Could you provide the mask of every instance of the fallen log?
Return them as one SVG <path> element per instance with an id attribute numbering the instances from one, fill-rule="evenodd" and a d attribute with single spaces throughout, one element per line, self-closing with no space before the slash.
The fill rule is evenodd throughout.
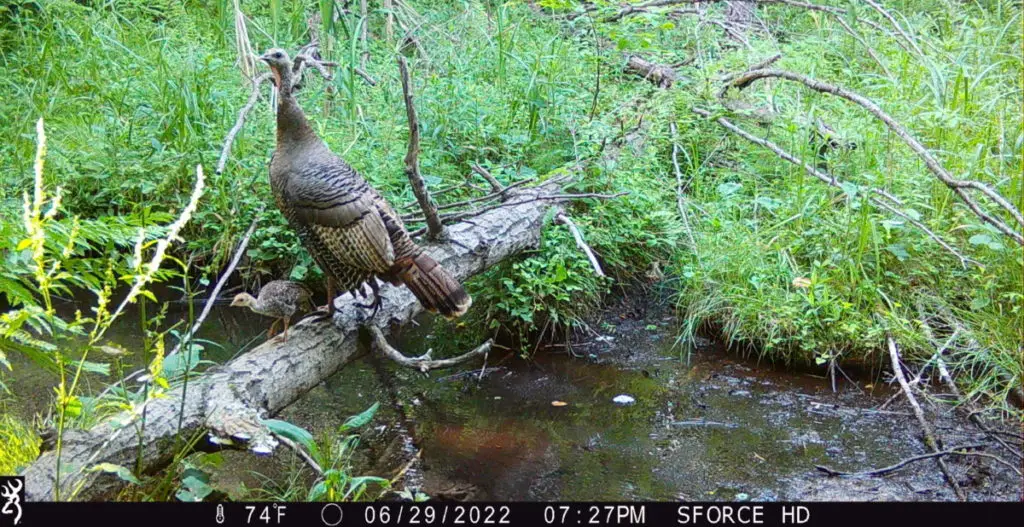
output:
<path id="1" fill-rule="evenodd" d="M 100 499 L 112 497 L 126 484 L 121 478 L 95 468 L 102 463 L 138 468 L 142 473 L 155 473 L 175 460 L 178 439 L 199 438 L 196 449 L 218 448 L 225 445 L 247 448 L 257 453 L 270 454 L 279 442 L 260 421 L 273 416 L 349 363 L 359 354 L 358 335 L 367 312 L 354 306 L 350 295 L 336 299 L 337 312 L 331 321 L 306 319 L 292 327 L 288 341 L 271 340 L 226 364 L 211 369 L 190 381 L 187 392 L 178 386 L 138 407 L 108 419 L 87 430 L 69 430 L 64 438 L 61 456 L 61 496 L 76 499 Z M 516 189 L 515 196 L 534 199 L 511 199 L 508 204 L 473 217 L 472 221 L 447 226 L 448 242 L 423 244 L 427 252 L 461 281 L 515 254 L 538 244 L 547 211 L 573 196 L 559 193 L 564 180 L 557 178 L 535 187 Z M 423 310 L 408 289 L 385 285 L 381 288 L 382 306 L 371 323 L 387 334 L 391 326 L 408 323 Z M 25 494 L 27 501 L 47 501 L 55 499 L 57 452 L 46 452 L 22 472 L 26 481 Z M 144 405 L 146 418 L 143 436 L 138 437 Z"/>

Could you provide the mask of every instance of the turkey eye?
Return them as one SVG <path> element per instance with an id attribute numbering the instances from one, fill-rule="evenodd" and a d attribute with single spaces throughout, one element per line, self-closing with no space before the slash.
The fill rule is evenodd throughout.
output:
<path id="1" fill-rule="evenodd" d="M 281 57 L 282 59 L 282 54 L 279 52 L 274 54 L 274 58 L 280 59 Z"/>

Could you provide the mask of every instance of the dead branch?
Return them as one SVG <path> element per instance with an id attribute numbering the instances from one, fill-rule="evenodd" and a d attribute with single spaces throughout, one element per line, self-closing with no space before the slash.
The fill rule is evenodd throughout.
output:
<path id="1" fill-rule="evenodd" d="M 577 247 L 586 254 L 596 274 L 601 277 L 606 277 L 595 254 L 591 248 L 587 245 L 580 231 L 573 221 L 563 212 L 559 212 L 555 217 L 555 222 L 564 225 L 569 229 L 573 236 Z"/>
<path id="2" fill-rule="evenodd" d="M 628 73 L 640 76 L 652 83 L 659 88 L 668 89 L 677 79 L 677 74 L 671 67 L 664 65 L 654 63 L 634 55 L 628 57 L 624 70 Z"/>
<path id="3" fill-rule="evenodd" d="M 433 369 L 449 368 L 461 364 L 481 355 L 485 357 L 492 347 L 493 339 L 489 339 L 475 349 L 456 357 L 445 359 L 432 360 L 430 351 L 420 357 L 407 357 L 388 343 L 384 334 L 377 326 L 369 325 L 367 328 L 371 334 L 375 349 L 390 359 L 405 367 L 413 368 L 425 373 Z"/>
<path id="4" fill-rule="evenodd" d="M 479 164 L 473 163 L 471 166 L 472 170 L 486 180 L 496 194 L 505 191 L 505 186 L 498 181 L 491 173 Z"/>
<path id="5" fill-rule="evenodd" d="M 746 140 L 770 150 L 784 160 L 804 168 L 806 172 L 823 182 L 838 189 L 842 189 L 842 182 L 832 174 L 824 172 L 800 159 L 768 140 L 757 137 L 740 128 L 724 117 L 716 117 L 715 122 L 724 128 Z M 956 249 L 922 223 L 912 218 L 883 200 L 871 197 L 870 202 L 905 219 L 923 232 L 960 260 L 962 266 L 967 267 L 967 263 L 973 263 L 980 266 L 977 261 L 964 256 Z M 692 112 L 707 118 L 711 118 L 712 114 L 705 110 L 698 108 L 693 108 Z M 893 199 L 887 192 L 872 188 L 870 192 L 889 199 Z"/>
<path id="6" fill-rule="evenodd" d="M 973 401 L 964 399 L 960 391 L 952 377 L 942 357 L 943 353 L 948 346 L 961 332 L 961 328 L 955 325 L 954 331 L 945 344 L 937 348 L 932 358 L 936 363 L 940 378 L 957 400 L 969 409 L 968 419 L 980 430 L 988 436 L 996 441 L 1006 450 L 1019 459 L 1024 460 L 1024 454 L 1009 444 L 997 433 L 986 426 L 983 422 L 980 415 L 981 411 Z M 917 307 L 920 322 L 926 338 L 934 345 L 935 339 L 934 332 L 929 323 L 922 305 L 919 301 Z"/>
<path id="7" fill-rule="evenodd" d="M 383 8 L 386 12 L 385 33 L 386 38 L 389 43 L 393 40 L 394 34 L 393 28 L 394 20 L 394 16 L 392 0 L 383 0 Z"/>
<path id="8" fill-rule="evenodd" d="M 848 472 L 838 471 L 823 465 L 815 465 L 815 468 L 831 477 L 876 477 L 885 475 L 899 470 L 904 467 L 913 463 L 919 461 L 953 455 L 966 456 L 978 455 L 980 453 L 969 451 L 977 449 L 983 448 L 987 445 L 981 444 L 975 444 L 919 455 L 904 459 L 895 464 L 883 468 L 859 472 Z"/>
<path id="9" fill-rule="evenodd" d="M 505 188 L 501 191 L 485 195 L 480 197 L 467 199 L 462 201 L 444 204 L 437 207 L 438 210 L 445 210 L 470 205 L 477 203 L 495 200 L 504 201 L 509 195 L 508 191 L 522 186 L 535 180 L 536 178 L 532 177 L 514 183 Z M 402 221 L 424 221 L 424 216 L 418 216 L 414 213 L 401 215 Z M 462 187 L 461 185 L 453 187 L 456 188 Z"/>
<path id="10" fill-rule="evenodd" d="M 890 13 L 872 0 L 863 0 L 870 6 L 888 20 L 895 29 L 898 34 L 903 37 L 906 42 L 915 50 L 919 57 L 923 57 L 924 55 L 923 51 L 917 46 L 916 41 L 907 34 L 900 25 Z"/>
<path id="11" fill-rule="evenodd" d="M 405 57 L 398 55 L 397 60 L 399 66 L 410 134 L 407 153 L 405 157 L 405 171 L 424 216 L 428 230 L 428 237 L 432 239 L 442 239 L 445 235 L 444 226 L 438 216 L 437 206 L 431 198 L 425 182 L 419 170 L 418 157 L 420 149 L 420 136 L 417 115 L 413 100 L 413 90 Z"/>
<path id="12" fill-rule="evenodd" d="M 514 200 L 504 203 L 498 203 L 477 210 L 464 212 L 443 214 L 440 215 L 441 221 L 446 224 L 454 223 L 478 216 L 506 206 L 517 206 L 538 201 L 580 199 L 585 198 L 611 199 L 627 195 L 629 192 L 621 192 L 614 194 L 582 193 L 576 194 L 536 194 L 528 195 L 524 190 L 522 199 Z M 410 232 L 410 236 L 417 237 L 425 233 L 426 227 Z M 424 221 L 423 217 L 413 217 L 408 221 Z"/>
<path id="13" fill-rule="evenodd" d="M 981 209 L 977 202 L 968 194 L 967 189 L 972 189 L 982 193 L 1006 212 L 1020 225 L 1024 225 L 1024 215 L 1008 200 L 989 186 L 977 181 L 956 179 L 934 158 L 928 150 L 911 135 L 909 131 L 872 101 L 860 95 L 837 86 L 831 85 L 798 73 L 782 70 L 762 69 L 745 72 L 730 82 L 730 85 L 742 89 L 758 79 L 779 78 L 800 83 L 816 91 L 833 95 L 850 101 L 862 107 L 881 121 L 910 147 L 924 162 L 926 166 L 936 177 L 957 194 L 966 205 L 979 217 L 1024 247 L 1024 236 L 999 219 L 992 216 Z"/>
<path id="14" fill-rule="evenodd" d="M 359 39 L 363 49 L 360 60 L 360 69 L 365 70 L 367 61 L 369 57 L 369 51 L 367 47 L 368 26 L 369 24 L 367 2 L 367 0 L 360 0 L 360 14 L 362 21 L 362 26 Z M 375 86 L 375 81 L 370 84 Z"/>
<path id="15" fill-rule="evenodd" d="M 224 171 L 233 142 L 244 125 L 245 120 L 248 114 L 254 107 L 260 95 L 260 86 L 271 78 L 271 73 L 267 72 L 260 75 L 253 80 L 251 92 L 248 101 L 239 112 L 238 118 L 226 137 L 216 169 L 216 175 L 221 175 Z"/>
<path id="16" fill-rule="evenodd" d="M 931 425 L 927 420 L 910 387 L 903 372 L 897 343 L 891 335 L 887 335 L 886 339 L 894 375 L 898 381 L 924 433 L 927 447 L 936 453 L 940 452 L 940 445 L 936 439 Z M 947 482 L 960 501 L 966 501 L 966 495 L 950 471 L 942 457 L 936 457 L 936 462 L 945 477 Z"/>
<path id="17" fill-rule="evenodd" d="M 873 48 L 855 31 L 843 17 L 836 16 L 835 19 L 844 29 L 849 34 L 859 43 L 863 46 L 869 55 L 879 66 L 888 78 L 893 79 L 894 77 L 887 67 L 878 56 Z"/>
<path id="18" fill-rule="evenodd" d="M 280 434 L 274 433 L 274 437 L 280 442 L 295 452 L 303 461 L 307 463 L 316 474 L 322 476 L 323 474 L 323 469 L 303 448 L 290 439 Z"/>
<path id="19" fill-rule="evenodd" d="M 677 207 L 691 246 L 691 250 L 696 254 L 697 246 L 689 222 L 687 208 L 687 203 L 683 178 L 678 159 L 679 146 L 676 139 L 677 135 L 677 127 L 675 122 L 670 122 L 670 131 L 672 135 L 672 159 L 676 182 L 676 197 Z"/>

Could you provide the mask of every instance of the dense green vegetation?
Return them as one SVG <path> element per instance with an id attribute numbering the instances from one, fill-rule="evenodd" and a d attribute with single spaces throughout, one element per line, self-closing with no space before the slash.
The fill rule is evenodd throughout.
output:
<path id="1" fill-rule="evenodd" d="M 763 25 L 739 40 L 722 35 L 722 3 L 711 3 L 703 16 L 663 9 L 605 21 L 620 8 L 617 2 L 596 2 L 593 13 L 570 1 L 501 2 L 410 2 L 399 17 L 416 30 L 421 52 L 409 51 L 422 130 L 421 168 L 432 188 L 482 182 L 470 170 L 478 162 L 506 183 L 583 168 L 571 191 L 629 193 L 620 199 L 576 201 L 569 210 L 610 276 L 598 278 L 564 226 L 549 225 L 539 249 L 478 276 L 468 285 L 476 300 L 471 318 L 457 327 L 467 342 L 501 327 L 522 338 L 524 354 L 543 333 L 562 334 L 591 314 L 614 288 L 652 279 L 676 299 L 681 350 L 698 331 L 717 331 L 741 350 L 784 363 L 887 365 L 885 335 L 897 338 L 908 361 L 922 365 L 939 347 L 966 397 L 1015 413 L 1006 396 L 1021 385 L 1024 263 L 1020 245 L 978 219 L 886 125 L 856 105 L 782 80 L 760 81 L 718 99 L 723 77 L 780 53 L 773 67 L 800 73 L 859 92 L 898 120 L 958 178 L 981 181 L 1024 209 L 1021 6 L 1014 1 L 896 0 L 886 2 L 899 28 L 861 2 L 828 2 L 849 11 L 839 16 L 786 5 L 759 6 Z M 175 1 L 72 2 L 59 0 L 0 4 L 0 59 L 7 74 L 0 78 L 0 160 L 4 175 L 0 185 L 0 287 L 11 310 L 0 321 L 0 382 L 20 373 L 5 357 L 21 353 L 52 372 L 57 395 L 51 425 L 84 426 L 157 395 L 119 390 L 102 400 L 78 383 L 84 372 L 116 383 L 121 364 L 95 358 L 127 286 L 137 284 L 146 339 L 135 363 L 150 364 L 156 392 L 186 380 L 204 343 L 188 342 L 196 358 L 163 365 L 163 353 L 177 343 L 178 320 L 165 320 L 151 284 L 166 281 L 188 295 L 217 275 L 252 220 L 261 220 L 241 271 L 248 282 L 283 277 L 316 282 L 320 274 L 272 205 L 266 180 L 275 124 L 266 98 L 256 104 L 222 174 L 214 172 L 224 138 L 251 90 L 239 69 L 233 3 Z M 320 135 L 395 205 L 414 201 L 402 170 L 408 132 L 395 56 L 402 42 L 384 37 L 385 14 L 371 1 L 367 71 L 379 83 L 371 88 L 353 71 L 362 53 L 357 14 L 321 25 L 322 52 L 340 65 L 331 82 L 311 77 L 298 96 Z M 241 2 L 253 49 L 298 47 L 309 41 L 307 18 L 342 1 L 271 2 Z M 827 186 L 796 166 L 693 112 L 694 107 L 724 117 L 842 180 L 841 189 Z M 205 167 L 205 192 L 158 271 L 144 266 L 195 193 L 196 164 Z M 668 91 L 623 72 L 624 52 L 676 67 L 680 78 Z M 54 315 L 51 296 L 93 290 L 96 310 L 65 317 Z M 34 195 L 35 122 L 42 117 L 48 138 L 42 186 Z M 0 474 L 23 466 L 37 451 L 23 441 L 0 455 Z M 823 153 L 807 125 L 820 120 L 834 129 L 845 145 Z M 871 204 L 873 187 L 898 197 L 903 218 Z M 17 416 L 3 415 L 0 437 L 19 437 L 26 424 Z M 920 222 L 973 262 L 966 265 L 910 221 Z M 773 111 L 768 120 L 726 108 L 724 101 Z M 439 198 L 452 203 L 480 193 L 465 185 Z M 323 491 L 344 494 L 344 484 L 325 480 Z M 984 201 L 982 206 L 1020 231 L 1014 221 Z M 675 161 L 686 192 L 679 207 Z M 36 394 L 10 393 L 8 407 Z"/>

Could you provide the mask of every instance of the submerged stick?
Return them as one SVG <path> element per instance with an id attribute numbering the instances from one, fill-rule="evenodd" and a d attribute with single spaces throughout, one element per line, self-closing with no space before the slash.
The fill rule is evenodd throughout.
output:
<path id="1" fill-rule="evenodd" d="M 979 454 L 975 452 L 968 452 L 966 450 L 982 448 L 987 445 L 981 444 L 975 445 L 968 445 L 916 456 L 904 459 L 895 464 L 883 468 L 859 472 L 848 472 L 838 471 L 826 466 L 820 465 L 815 465 L 816 469 L 830 476 L 834 477 L 838 476 L 845 477 L 876 477 L 888 474 L 896 471 L 915 462 L 934 458 L 939 459 L 944 456 L 953 455 L 967 456 Z"/>

